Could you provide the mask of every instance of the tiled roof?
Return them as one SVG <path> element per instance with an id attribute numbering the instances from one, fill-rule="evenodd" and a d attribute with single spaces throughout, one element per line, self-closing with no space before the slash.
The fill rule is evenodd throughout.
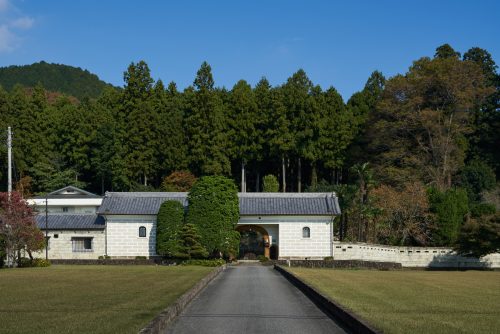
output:
<path id="1" fill-rule="evenodd" d="M 48 214 L 48 230 L 79 230 L 83 229 L 88 230 L 97 230 L 104 229 L 104 218 L 95 214 Z M 36 216 L 36 220 L 38 228 L 45 230 L 46 222 L 46 217 L 43 213 Z"/>
<path id="2" fill-rule="evenodd" d="M 331 193 L 242 193 L 239 197 L 240 214 L 243 215 L 336 215 L 340 214 L 340 210 L 337 197 Z"/>
<path id="3" fill-rule="evenodd" d="M 340 214 L 340 210 L 337 197 L 334 193 L 238 193 L 239 201 L 240 215 L 336 215 Z M 162 203 L 167 200 L 177 200 L 187 207 L 187 193 L 148 192 L 130 192 L 124 193 L 108 192 L 105 197 L 97 213 L 104 214 L 139 215 L 156 215 Z"/>
<path id="4" fill-rule="evenodd" d="M 48 199 L 69 198 L 101 198 L 103 197 L 76 187 L 72 186 L 66 186 L 66 187 L 56 190 L 45 195 L 36 196 L 35 198 L 39 199 L 43 199 L 48 198 Z"/>

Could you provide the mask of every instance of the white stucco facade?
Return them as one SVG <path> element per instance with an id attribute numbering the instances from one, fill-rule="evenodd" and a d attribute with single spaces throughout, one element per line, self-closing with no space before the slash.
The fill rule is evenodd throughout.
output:
<path id="1" fill-rule="evenodd" d="M 151 257 L 156 255 L 156 215 L 111 215 L 106 217 L 107 255 L 114 258 L 134 258 L 137 256 Z M 145 227 L 146 231 L 145 237 L 139 237 L 139 227 Z"/>
<path id="2" fill-rule="evenodd" d="M 48 257 L 50 259 L 97 259 L 105 254 L 105 237 L 104 230 L 89 230 L 85 231 L 59 230 L 52 230 L 47 233 L 49 238 Z M 90 239 L 90 243 L 91 249 L 82 249 L 76 250 L 73 244 L 77 240 Z M 34 257 L 41 258 L 45 258 L 45 250 L 33 254 Z"/>
<path id="3" fill-rule="evenodd" d="M 332 225 L 333 217 L 329 216 L 245 216 L 240 218 L 238 226 L 251 225 L 259 226 L 265 229 L 269 233 L 272 245 L 278 246 L 278 259 L 323 259 L 327 257 L 333 256 L 333 227 Z M 303 237 L 303 228 L 309 228 L 309 237 Z"/>

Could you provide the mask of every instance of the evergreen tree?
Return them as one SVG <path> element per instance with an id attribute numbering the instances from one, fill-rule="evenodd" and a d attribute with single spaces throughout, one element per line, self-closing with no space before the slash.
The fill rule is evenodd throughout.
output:
<path id="1" fill-rule="evenodd" d="M 200 234 L 199 234 L 195 225 L 193 224 L 185 224 L 182 228 L 180 232 L 180 246 L 178 251 L 175 255 L 176 258 L 183 259 L 202 259 L 207 257 L 208 253 L 206 249 L 202 246 Z"/>
<path id="2" fill-rule="evenodd" d="M 222 254 L 228 256 L 232 255 L 236 257 L 239 244 L 239 234 L 235 229 L 237 223 L 239 218 L 239 208 L 237 190 L 233 180 L 220 176 L 204 176 L 195 183 L 188 195 L 188 201 L 189 205 L 186 219 L 186 223 L 195 225 L 201 237 L 201 243 L 209 253 L 218 256 Z"/>
<path id="3" fill-rule="evenodd" d="M 184 221 L 184 206 L 178 201 L 174 200 L 170 200 L 162 203 L 157 216 L 156 243 L 156 252 L 160 255 L 170 257 L 178 257 L 178 253 L 183 253 L 182 248 L 186 246 L 181 237 L 181 230 L 183 229 Z"/>
<path id="4" fill-rule="evenodd" d="M 230 173 L 230 164 L 228 148 L 227 120 L 223 102 L 220 96 L 214 88 L 214 82 L 211 71 L 211 66 L 204 62 L 201 66 L 194 81 L 194 89 L 190 88 L 185 91 L 188 102 L 186 113 L 186 127 L 187 139 L 189 147 L 190 165 L 192 170 L 197 174 L 210 175 L 226 175 Z"/>
<path id="5" fill-rule="evenodd" d="M 263 187 L 262 191 L 265 192 L 278 192 L 279 190 L 279 183 L 277 179 L 274 175 L 265 175 L 263 179 Z"/>
<path id="6" fill-rule="evenodd" d="M 148 177 L 153 177 L 158 166 L 158 162 L 156 159 L 155 153 L 157 146 L 157 136 L 158 116 L 154 110 L 152 101 L 153 87 L 153 80 L 150 75 L 150 71 L 148 66 L 143 60 L 136 64 L 132 63 L 128 68 L 124 75 L 125 87 L 123 95 L 122 108 L 123 118 L 125 122 L 125 131 L 122 138 L 125 144 L 125 163 L 127 167 L 127 175 L 131 182 L 137 182 L 148 185 Z"/>
<path id="7" fill-rule="evenodd" d="M 242 187 L 242 192 L 246 192 L 245 171 L 246 164 L 257 159 L 260 149 L 260 144 L 259 136 L 261 135 L 257 128 L 258 122 L 258 118 L 257 105 L 254 94 L 250 86 L 244 80 L 240 80 L 233 88 L 231 92 L 230 107 L 230 117 L 231 131 L 230 136 L 231 140 L 233 157 L 241 163 L 242 173 L 242 177 L 241 181 Z"/>

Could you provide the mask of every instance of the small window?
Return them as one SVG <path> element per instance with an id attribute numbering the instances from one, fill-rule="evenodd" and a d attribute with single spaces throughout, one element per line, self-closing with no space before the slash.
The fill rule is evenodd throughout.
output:
<path id="1" fill-rule="evenodd" d="M 92 246 L 92 238 L 80 237 L 74 237 L 76 238 L 72 238 L 72 244 L 73 252 L 91 252 L 93 251 Z"/>
<path id="2" fill-rule="evenodd" d="M 69 207 L 63 207 L 62 210 L 63 208 L 63 212 L 67 213 L 69 211 L 68 208 Z"/>
<path id="3" fill-rule="evenodd" d="M 59 236 L 59 234 L 54 234 L 54 238 L 58 238 Z"/>
<path id="4" fill-rule="evenodd" d="M 310 238 L 310 228 L 308 227 L 304 227 L 302 230 L 302 234 L 303 238 Z"/>
<path id="5" fill-rule="evenodd" d="M 146 227 L 142 226 L 140 227 L 139 228 L 139 237 L 146 237 Z"/>

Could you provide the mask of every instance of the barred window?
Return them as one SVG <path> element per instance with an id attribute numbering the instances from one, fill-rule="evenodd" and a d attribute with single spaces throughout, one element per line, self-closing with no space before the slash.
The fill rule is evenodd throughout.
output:
<path id="1" fill-rule="evenodd" d="M 310 238 L 310 228 L 308 227 L 304 227 L 302 230 L 302 237 L 305 238 Z"/>
<path id="2" fill-rule="evenodd" d="M 71 239 L 72 241 L 72 248 L 73 252 L 91 252 L 93 251 L 92 244 L 92 238 L 84 237 L 75 237 Z"/>
<path id="3" fill-rule="evenodd" d="M 139 237 L 146 237 L 146 227 L 142 226 L 140 227 L 139 228 Z"/>

